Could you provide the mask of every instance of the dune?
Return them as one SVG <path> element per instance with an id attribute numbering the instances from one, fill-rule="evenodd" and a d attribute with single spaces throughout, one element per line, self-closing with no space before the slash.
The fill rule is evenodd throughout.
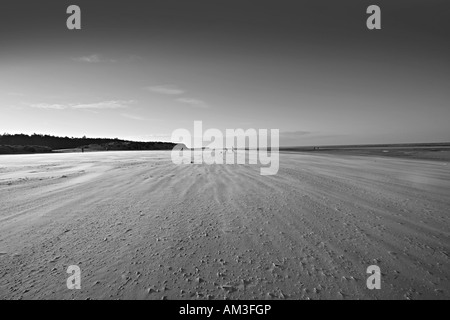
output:
<path id="1" fill-rule="evenodd" d="M 323 299 L 450 299 L 450 171 L 447 162 L 425 160 L 342 155 L 281 153 L 278 175 L 261 176 L 258 165 L 240 165 L 172 164 L 169 151 L 75 153 L 0 156 L 0 299 Z M 76 264 L 81 268 L 81 290 L 70 290 L 66 288 L 67 267 Z M 366 285 L 367 269 L 372 264 L 381 268 L 381 290 L 369 290 Z"/>

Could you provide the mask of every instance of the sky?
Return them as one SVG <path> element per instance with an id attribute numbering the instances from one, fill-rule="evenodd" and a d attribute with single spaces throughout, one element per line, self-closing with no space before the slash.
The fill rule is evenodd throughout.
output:
<path id="1" fill-rule="evenodd" d="M 232 129 L 279 129 L 281 146 L 435 142 L 450 141 L 450 50 L 449 33 L 450 3 L 444 0 L 349 1 L 219 0 L 104 1 L 66 0 L 50 1 L 3 0 L 0 15 L 0 132 L 70 136 L 106 137 L 146 141 L 169 141 L 174 130 L 182 127 L 192 131 L 194 120 L 203 121 L 203 128 Z M 366 8 L 374 3 L 381 8 L 381 30 L 368 30 Z M 81 8 L 81 30 L 67 30 L 67 6 L 75 4 Z"/>

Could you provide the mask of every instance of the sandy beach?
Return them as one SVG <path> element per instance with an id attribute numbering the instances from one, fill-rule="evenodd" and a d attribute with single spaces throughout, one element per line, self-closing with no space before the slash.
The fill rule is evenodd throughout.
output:
<path id="1" fill-rule="evenodd" d="M 240 165 L 172 164 L 169 152 L 105 152 L 0 156 L 0 299 L 358 299 L 450 299 L 450 167 L 447 162 L 410 159 L 320 154 L 280 153 L 280 170 L 275 176 L 261 176 L 257 165 Z M 66 285 L 68 265 L 78 265 L 82 271 L 81 290 L 68 290 Z M 366 288 L 367 268 L 370 264 L 381 267 L 381 290 L 370 290 Z"/>

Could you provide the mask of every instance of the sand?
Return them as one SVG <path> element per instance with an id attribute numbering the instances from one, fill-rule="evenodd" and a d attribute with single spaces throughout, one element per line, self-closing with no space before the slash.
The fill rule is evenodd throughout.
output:
<path id="1" fill-rule="evenodd" d="M 169 152 L 107 152 L 75 154 L 14 155 L 0 157 L 0 299 L 336 299 L 450 299 L 450 167 L 447 162 L 376 157 L 315 154 L 280 154 L 280 170 L 276 176 L 261 176 L 257 165 L 212 165 L 192 164 L 177 166 L 171 162 Z M 66 286 L 68 265 L 78 265 L 82 271 L 81 290 L 69 290 Z M 377 264 L 382 272 L 380 290 L 368 290 L 366 268 Z"/>

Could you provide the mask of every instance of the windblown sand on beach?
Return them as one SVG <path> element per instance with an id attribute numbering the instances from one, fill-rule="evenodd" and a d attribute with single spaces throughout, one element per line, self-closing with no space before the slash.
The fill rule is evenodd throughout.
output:
<path id="1" fill-rule="evenodd" d="M 214 165 L 198 164 L 176 165 L 171 162 L 170 152 L 108 152 L 72 154 L 14 155 L 0 157 L 0 299 L 355 299 L 450 299 L 450 165 L 443 161 L 321 154 L 280 154 L 280 168 L 277 175 L 261 177 L 258 165 Z M 71 264 L 81 267 L 81 290 L 70 290 L 66 288 L 67 269 Z M 367 268 L 372 264 L 381 268 L 381 290 L 370 290 L 366 288 Z"/>

